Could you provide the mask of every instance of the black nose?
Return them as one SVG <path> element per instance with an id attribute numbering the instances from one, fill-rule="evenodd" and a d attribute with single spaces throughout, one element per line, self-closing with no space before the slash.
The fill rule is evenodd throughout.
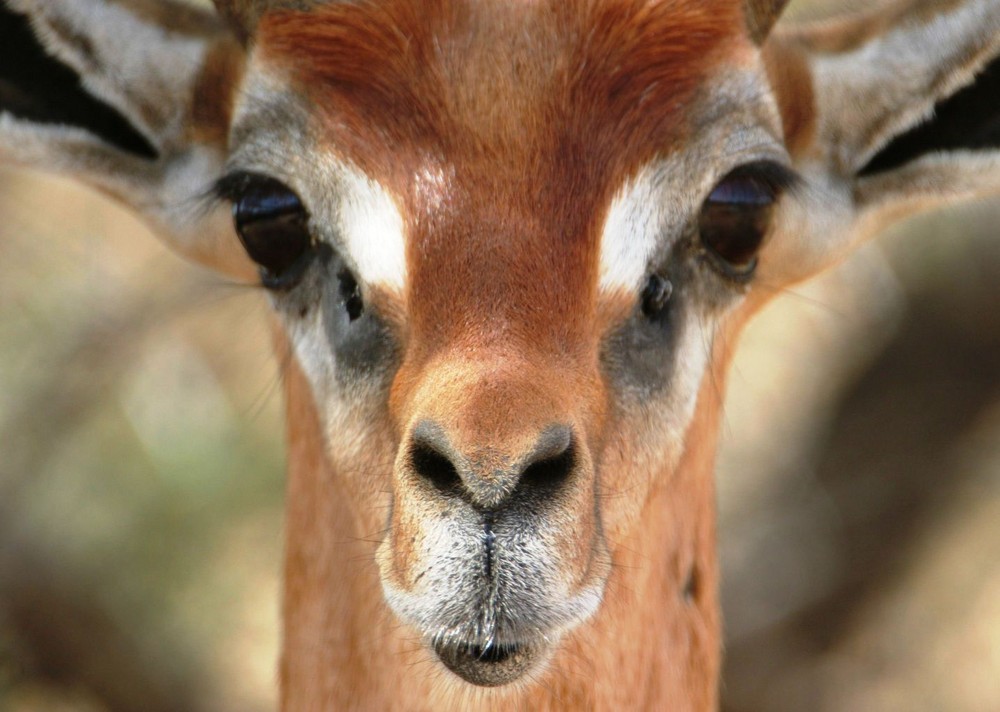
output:
<path id="1" fill-rule="evenodd" d="M 410 461 L 413 471 L 445 496 L 462 498 L 479 507 L 493 509 L 502 506 L 516 491 L 533 496 L 551 496 L 557 493 L 569 478 L 576 464 L 573 431 L 568 425 L 552 424 L 542 429 L 532 447 L 522 453 L 508 453 L 499 444 L 487 443 L 467 453 L 459 452 L 443 427 L 433 421 L 423 420 L 413 428 L 410 443 Z"/>

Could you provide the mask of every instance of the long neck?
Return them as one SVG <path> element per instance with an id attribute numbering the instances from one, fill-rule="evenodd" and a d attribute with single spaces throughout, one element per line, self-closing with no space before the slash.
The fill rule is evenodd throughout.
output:
<path id="1" fill-rule="evenodd" d="M 704 386 L 679 469 L 660 479 L 633 528 L 613 548 L 614 565 L 602 605 L 595 617 L 567 636 L 547 668 L 534 683 L 511 691 L 470 690 L 451 680 L 412 632 L 396 620 L 384 602 L 373 556 L 381 535 L 378 524 L 365 524 L 350 511 L 344 491 L 325 454 L 324 439 L 306 381 L 294 364 L 285 376 L 289 429 L 289 457 L 281 697 L 283 710 L 435 710 L 491 708 L 546 710 L 593 709 L 644 709 L 703 710 L 716 708 L 720 653 L 720 617 L 718 611 L 714 489 L 712 473 L 719 405 L 717 388 Z M 385 518 L 373 514 L 372 523 Z"/>

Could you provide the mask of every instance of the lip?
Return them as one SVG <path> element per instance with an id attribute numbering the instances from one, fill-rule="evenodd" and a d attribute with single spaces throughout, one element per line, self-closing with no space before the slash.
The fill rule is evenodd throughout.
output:
<path id="1" fill-rule="evenodd" d="M 452 672 L 471 684 L 484 687 L 495 687 L 512 683 L 526 674 L 543 656 L 544 650 L 542 646 L 531 643 L 519 643 L 489 644 L 485 647 L 470 643 L 438 641 L 434 643 L 433 650 L 442 663 Z"/>

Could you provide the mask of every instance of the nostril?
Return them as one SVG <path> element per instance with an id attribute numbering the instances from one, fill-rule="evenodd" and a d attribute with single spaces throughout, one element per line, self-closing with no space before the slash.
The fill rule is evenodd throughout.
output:
<path id="1" fill-rule="evenodd" d="M 456 451 L 448 434 L 437 422 L 423 419 L 413 428 L 407 452 L 409 469 L 412 474 L 449 498 L 460 498 L 483 510 L 497 509 L 516 493 L 522 498 L 537 501 L 539 496 L 546 498 L 557 495 L 578 465 L 579 455 L 571 428 L 563 425 L 551 425 L 543 430 L 530 451 L 517 458 L 504 456 L 499 459 L 486 448 L 467 457 Z"/>
<path id="2" fill-rule="evenodd" d="M 535 462 L 526 468 L 522 476 L 522 481 L 525 487 L 537 491 L 551 492 L 559 489 L 568 478 L 574 467 L 575 461 L 574 449 L 570 447 L 562 454 Z"/>
<path id="3" fill-rule="evenodd" d="M 410 462 L 413 471 L 443 493 L 454 494 L 461 491 L 462 483 L 459 474 L 448 453 L 449 449 L 446 437 L 441 429 L 432 423 L 423 422 L 414 429 L 410 454 Z"/>
<path id="4" fill-rule="evenodd" d="M 411 463 L 414 471 L 441 491 L 452 493 L 461 487 L 461 480 L 453 464 L 441 454 L 422 445 L 415 445 L 411 452 Z"/>
<path id="5" fill-rule="evenodd" d="M 552 426 L 543 433 L 520 479 L 525 488 L 537 491 L 551 492 L 560 488 L 569 477 L 576 464 L 576 450 L 570 428 L 566 426 Z"/>

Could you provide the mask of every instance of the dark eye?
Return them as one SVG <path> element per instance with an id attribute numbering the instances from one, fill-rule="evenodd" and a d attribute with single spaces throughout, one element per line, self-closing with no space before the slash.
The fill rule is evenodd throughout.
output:
<path id="1" fill-rule="evenodd" d="M 237 233 L 250 258 L 260 266 L 262 282 L 268 289 L 283 290 L 290 289 L 298 282 L 315 253 L 312 240 L 307 228 L 308 215 L 298 196 L 280 181 L 258 174 L 239 174 L 223 180 L 231 184 L 220 187 L 233 201 L 233 218 Z"/>
<path id="2" fill-rule="evenodd" d="M 718 183 L 703 204 L 699 218 L 699 231 L 702 242 L 716 267 L 727 276 L 736 279 L 748 279 L 757 265 L 757 255 L 770 226 L 774 204 L 782 191 L 794 182 L 793 173 L 777 163 L 761 162 L 735 168 Z"/>

